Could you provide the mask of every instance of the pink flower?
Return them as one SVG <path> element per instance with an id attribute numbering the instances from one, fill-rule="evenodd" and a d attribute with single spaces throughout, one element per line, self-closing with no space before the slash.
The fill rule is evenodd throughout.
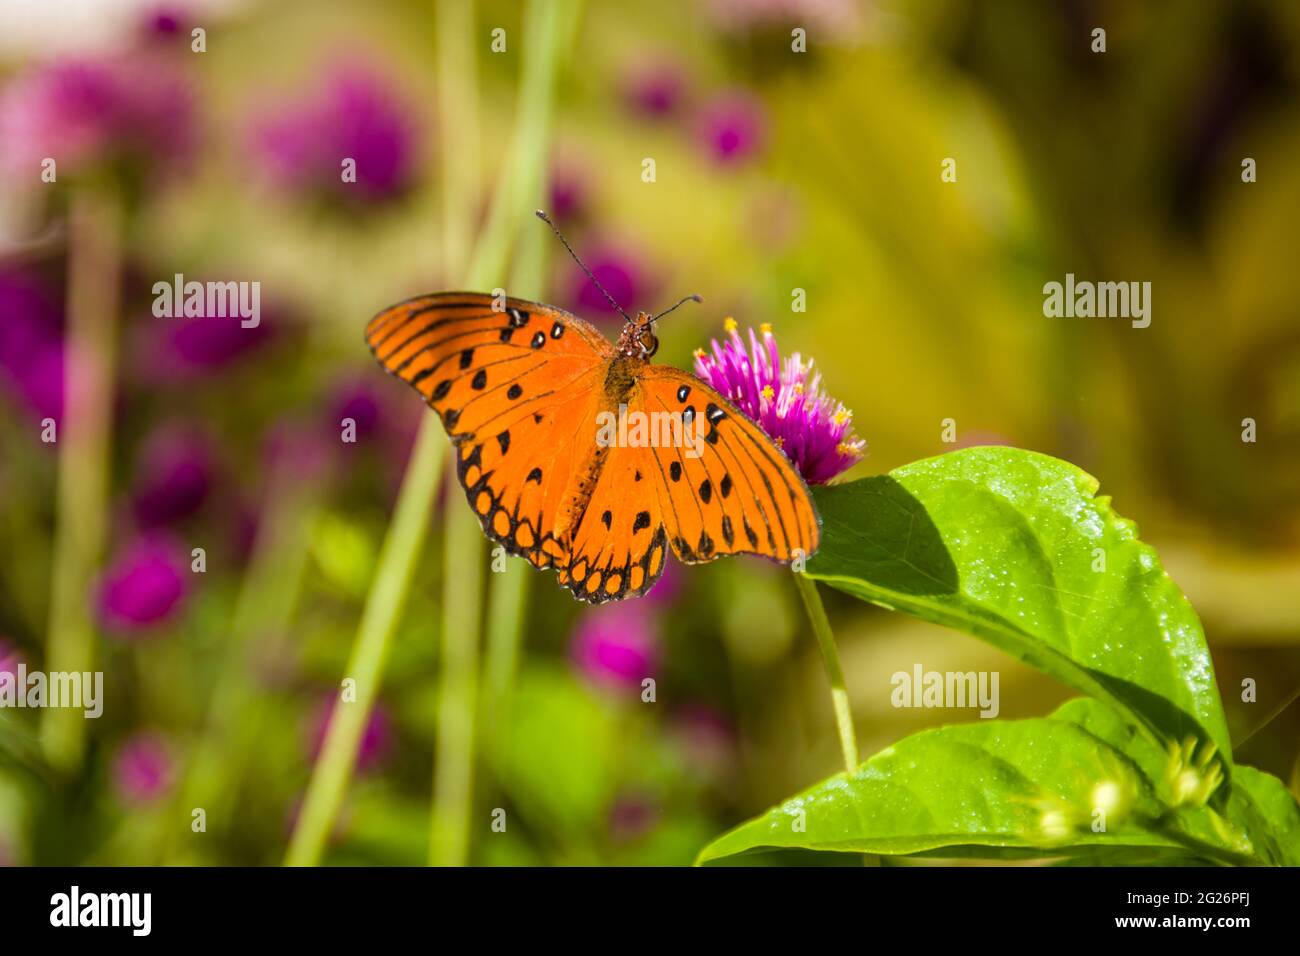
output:
<path id="1" fill-rule="evenodd" d="M 254 138 L 264 170 L 273 184 L 294 191 L 328 197 L 352 205 L 378 203 L 397 196 L 413 184 L 417 170 L 413 113 L 385 80 L 368 67 L 352 60 L 332 65 L 314 85 L 312 94 L 303 100 L 288 103 L 256 125 Z M 343 180 L 343 162 L 355 163 L 355 181 Z"/>
<path id="2" fill-rule="evenodd" d="M 751 94 L 740 89 L 717 95 L 702 107 L 697 123 L 701 141 L 711 157 L 721 165 L 735 165 L 753 158 L 762 148 L 766 139 L 767 121 L 763 103 Z"/>
<path id="3" fill-rule="evenodd" d="M 139 55 L 131 59 L 89 58 L 62 59 L 31 68 L 14 80 L 0 98 L 0 142 L 4 142 L 9 174 L 37 184 L 45 158 L 55 159 L 59 178 L 89 172 L 93 168 L 125 160 L 152 173 L 183 163 L 194 150 L 193 102 L 189 86 L 175 68 L 156 58 Z"/>
<path id="4" fill-rule="evenodd" d="M 571 658 L 581 674 L 598 687 L 616 691 L 638 690 L 644 678 L 656 676 L 659 664 L 660 649 L 653 619 L 641 608 L 634 607 L 632 602 L 603 605 L 583 611 L 571 641 Z"/>
<path id="5" fill-rule="evenodd" d="M 170 749 L 163 737 L 152 732 L 141 732 L 127 739 L 118 749 L 112 760 L 112 776 L 114 788 L 120 800 L 125 804 L 135 806 L 152 803 L 164 795 L 172 786 L 174 779 L 174 764 Z"/>
<path id="6" fill-rule="evenodd" d="M 358 772 L 368 772 L 380 767 L 391 750 L 393 741 L 392 721 L 385 710 L 376 704 L 371 710 L 358 747 L 356 765 Z M 330 720 L 338 703 L 336 696 L 332 696 L 317 711 L 310 730 L 309 749 L 312 761 L 316 760 L 324 743 Z M 355 704 L 343 704 L 342 706 L 360 706 Z"/>
<path id="7" fill-rule="evenodd" d="M 695 353 L 695 372 L 760 426 L 775 441 L 809 484 L 824 484 L 862 459 L 865 442 L 855 436 L 851 423 L 852 413 L 842 404 L 822 392 L 820 374 L 814 373 L 812 359 L 805 362 L 797 352 L 782 360 L 771 328 L 765 325 L 759 334 L 748 330 L 748 352 L 733 319 L 726 320 L 727 341 L 721 345 L 713 339 L 711 354 L 700 348 Z"/>
<path id="8" fill-rule="evenodd" d="M 102 626 L 122 637 L 142 635 L 165 622 L 181 605 L 187 590 L 185 575 L 189 571 L 180 547 L 161 537 L 150 537 L 137 540 L 123 551 L 104 574 L 99 586 L 98 600 L 99 614 Z"/>

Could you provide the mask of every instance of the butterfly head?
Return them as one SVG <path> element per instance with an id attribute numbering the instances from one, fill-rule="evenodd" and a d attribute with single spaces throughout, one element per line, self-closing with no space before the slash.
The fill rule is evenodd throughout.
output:
<path id="1" fill-rule="evenodd" d="M 645 312 L 638 312 L 635 318 L 630 320 L 625 324 L 617 345 L 618 352 L 625 357 L 645 360 L 649 360 L 657 351 L 659 342 L 654 332 L 654 317 Z"/>

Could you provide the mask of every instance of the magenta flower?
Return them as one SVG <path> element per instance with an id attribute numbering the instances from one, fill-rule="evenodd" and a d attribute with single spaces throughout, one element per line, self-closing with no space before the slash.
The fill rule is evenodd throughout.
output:
<path id="1" fill-rule="evenodd" d="M 392 750 L 394 736 L 392 722 L 388 713 L 377 703 L 371 710 L 357 749 L 356 767 L 359 772 L 370 772 L 380 767 Z M 324 744 L 330 720 L 337 704 L 337 695 L 332 695 L 316 712 L 310 728 L 308 748 L 312 762 L 317 759 Z M 342 706 L 359 706 L 353 702 Z"/>
<path id="2" fill-rule="evenodd" d="M 717 95 L 702 107 L 697 122 L 700 139 L 710 156 L 718 163 L 724 165 L 735 165 L 752 158 L 762 149 L 766 138 L 767 118 L 761 101 L 747 92 L 737 90 Z"/>
<path id="3" fill-rule="evenodd" d="M 194 144 L 193 102 L 190 89 L 174 65 L 140 54 L 131 59 L 65 59 L 34 67 L 14 80 L 0 99 L 0 142 L 6 143 L 7 173 L 38 183 L 44 158 L 55 159 L 59 179 L 125 161 L 153 174 L 190 158 Z"/>
<path id="4" fill-rule="evenodd" d="M 861 460 L 865 443 L 853 433 L 850 410 L 821 391 L 820 374 L 814 373 L 812 359 L 805 362 L 797 352 L 782 360 L 771 327 L 763 324 L 760 335 L 749 329 L 749 352 L 745 347 L 734 319 L 728 318 L 724 324 L 729 338 L 723 346 L 713 339 L 711 354 L 699 348 L 695 353 L 695 373 L 735 404 L 774 440 L 809 484 L 824 484 Z"/>
<path id="5" fill-rule="evenodd" d="M 277 187 L 357 205 L 377 203 L 395 197 L 412 185 L 416 174 L 415 129 L 408 117 L 412 115 L 386 82 L 365 67 L 351 62 L 335 65 L 318 85 L 320 93 L 305 100 L 288 103 L 277 113 L 261 121 L 254 130 L 254 140 L 268 178 Z M 355 163 L 355 181 L 345 181 L 345 161 Z"/>
<path id="6" fill-rule="evenodd" d="M 628 602 L 597 607 L 584 611 L 575 630 L 570 648 L 572 660 L 581 674 L 598 687 L 615 691 L 638 690 L 645 678 L 655 676 L 659 664 L 660 648 L 652 616 Z"/>
<path id="7" fill-rule="evenodd" d="M 9 674 L 16 677 L 19 664 L 23 662 L 23 657 L 17 647 L 6 639 L 0 638 L 0 674 Z"/>
<path id="8" fill-rule="evenodd" d="M 212 482 L 213 462 L 208 442 L 200 433 L 184 428 L 172 427 L 159 430 L 147 440 L 137 466 L 137 487 L 133 497 L 133 507 L 137 520 L 143 528 L 151 528 L 188 518 L 199 509 L 208 495 Z"/>
<path id="9" fill-rule="evenodd" d="M 136 806 L 152 803 L 164 795 L 171 787 L 174 780 L 174 763 L 169 746 L 159 734 L 143 732 L 131 737 L 121 744 L 112 760 L 112 779 L 115 792 L 124 804 Z"/>
<path id="10" fill-rule="evenodd" d="M 590 175 L 574 163 L 556 161 L 552 166 L 549 188 L 549 201 L 548 212 L 557 222 L 571 223 L 585 218 L 590 202 Z"/>
<path id="11" fill-rule="evenodd" d="M 16 271 L 0 271 L 0 375 L 0 386 L 25 403 L 39 419 L 49 417 L 60 421 L 63 401 L 63 373 L 62 310 L 51 291 L 35 277 Z"/>
<path id="12" fill-rule="evenodd" d="M 160 537 L 139 539 L 128 547 L 106 571 L 99 585 L 98 606 L 102 626 L 122 637 L 136 636 L 162 623 L 174 613 L 183 601 L 187 590 L 185 576 L 189 569 L 178 547 Z"/>
<path id="13" fill-rule="evenodd" d="M 258 326 L 245 327 L 238 316 L 216 316 L 157 318 L 148 315 L 134 333 L 133 373 L 154 385 L 160 382 L 180 383 L 222 372 L 258 350 L 274 338 L 282 326 L 283 317 L 271 307 L 263 304 Z"/>
<path id="14" fill-rule="evenodd" d="M 649 299 L 653 283 L 638 266 L 636 258 L 624 249 L 610 245 L 598 246 L 584 257 L 587 265 L 600 283 L 620 305 L 627 309 L 635 308 L 635 304 Z M 578 312 L 597 318 L 621 318 L 600 290 L 575 266 L 568 266 L 571 270 L 568 298 Z"/>
<path id="15" fill-rule="evenodd" d="M 664 62 L 645 62 L 631 69 L 623 82 L 625 100 L 634 112 L 648 118 L 657 119 L 668 116 L 677 111 L 683 101 L 686 85 L 682 72 L 674 65 Z"/>

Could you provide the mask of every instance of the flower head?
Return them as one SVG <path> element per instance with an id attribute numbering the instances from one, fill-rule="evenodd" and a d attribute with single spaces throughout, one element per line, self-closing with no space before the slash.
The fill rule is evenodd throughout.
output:
<path id="1" fill-rule="evenodd" d="M 137 486 L 133 499 L 133 509 L 137 519 L 143 527 L 156 527 L 189 517 L 201 507 L 211 487 L 213 466 L 208 441 L 199 433 L 185 428 L 169 427 L 159 431 L 149 437 L 140 456 L 137 472 Z"/>
<path id="2" fill-rule="evenodd" d="M 595 685 L 614 690 L 628 690 L 638 688 L 644 679 L 655 675 L 659 657 L 659 644 L 652 620 L 643 610 L 622 603 L 607 605 L 585 611 L 574 633 L 571 648 L 572 659 L 580 672 Z"/>
<path id="3" fill-rule="evenodd" d="M 682 72 L 674 64 L 664 61 L 645 61 L 629 71 L 624 80 L 624 95 L 627 103 L 633 111 L 642 116 L 654 119 L 666 117 L 675 112 L 683 101 L 686 84 Z"/>
<path id="4" fill-rule="evenodd" d="M 703 106 L 697 121 L 701 141 L 707 151 L 718 164 L 733 165 L 750 159 L 761 150 L 766 138 L 767 120 L 762 103 L 752 94 L 737 90 L 717 95 Z"/>
<path id="5" fill-rule="evenodd" d="M 587 265 L 599 283 L 614 299 L 626 308 L 633 308 L 632 304 L 646 300 L 651 293 L 652 282 L 638 266 L 637 258 L 619 246 L 598 246 L 585 257 Z M 602 292 L 574 265 L 569 298 L 580 312 L 593 315 L 597 318 L 617 318 L 618 314 Z"/>
<path id="6" fill-rule="evenodd" d="M 855 435 L 851 422 L 852 413 L 842 404 L 822 392 L 820 374 L 813 371 L 813 362 L 794 353 L 782 360 L 771 327 L 764 325 L 759 333 L 748 329 L 748 352 L 733 318 L 726 321 L 727 338 L 724 345 L 713 339 L 711 353 L 698 349 L 695 356 L 695 372 L 760 426 L 773 439 L 809 484 L 824 484 L 861 460 L 865 443 Z"/>
<path id="7" fill-rule="evenodd" d="M 63 398 L 63 375 L 62 312 L 52 292 L 34 277 L 19 271 L 0 271 L 0 314 L 5 318 L 0 324 L 0 382 L 8 381 L 8 388 L 25 402 L 38 418 L 61 418 Z"/>
<path id="8" fill-rule="evenodd" d="M 65 174 L 76 175 L 97 166 L 125 160 L 154 171 L 190 157 L 194 143 L 193 102 L 189 86 L 174 66 L 142 55 L 132 59 L 94 58 L 61 59 L 32 68 L 13 82 L 0 101 L 0 141 L 5 142 L 12 173 L 38 182 L 43 160 L 55 159 L 60 182 Z"/>
<path id="9" fill-rule="evenodd" d="M 99 585 L 98 604 L 102 625 L 122 636 L 138 634 L 166 620 L 179 606 L 186 594 L 185 568 L 179 548 L 164 539 L 155 537 L 138 540 L 128 547 L 106 571 Z"/>
<path id="10" fill-rule="evenodd" d="M 112 776 L 115 791 L 124 804 L 137 805 L 150 803 L 162 796 L 171 787 L 174 777 L 173 758 L 166 742 L 160 735 L 144 732 L 127 739 L 118 749 L 112 761 Z"/>
<path id="11" fill-rule="evenodd" d="M 348 62 L 333 67 L 321 83 L 321 93 L 304 101 L 292 102 L 258 124 L 253 135 L 266 173 L 274 185 L 300 192 L 332 197 L 356 205 L 372 204 L 392 198 L 411 186 L 416 171 L 415 132 L 407 110 L 389 85 L 371 70 L 356 63 Z"/>

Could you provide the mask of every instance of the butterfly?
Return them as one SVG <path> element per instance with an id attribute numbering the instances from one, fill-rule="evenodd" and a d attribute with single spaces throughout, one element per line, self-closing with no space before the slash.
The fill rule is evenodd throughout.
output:
<path id="1" fill-rule="evenodd" d="M 667 313 L 630 317 L 610 299 L 627 321 L 616 345 L 585 320 L 552 305 L 474 292 L 445 292 L 415 297 L 384 310 L 369 322 L 364 337 L 383 368 L 414 387 L 440 418 L 453 444 L 457 477 L 487 537 L 540 569 L 555 568 L 558 582 L 581 601 L 597 604 L 645 594 L 663 572 L 669 550 L 685 564 L 704 563 L 728 554 L 756 554 L 784 563 L 816 553 L 821 521 L 802 477 L 768 436 L 718 392 L 687 371 L 650 361 L 658 346 L 653 323 Z"/>

